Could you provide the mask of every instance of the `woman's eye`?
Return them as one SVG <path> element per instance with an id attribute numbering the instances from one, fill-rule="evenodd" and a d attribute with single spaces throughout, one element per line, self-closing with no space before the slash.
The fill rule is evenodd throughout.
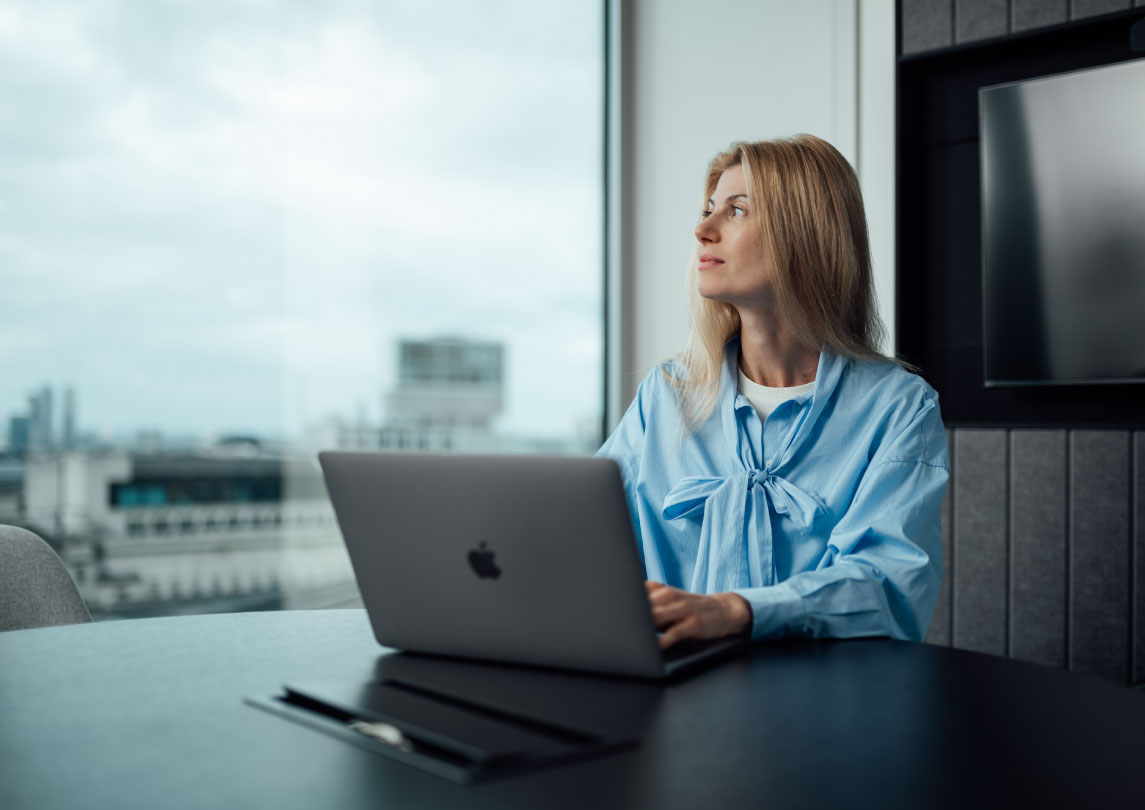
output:
<path id="1" fill-rule="evenodd" d="M 700 215 L 701 219 L 705 219 L 709 217 L 713 212 L 706 209 L 701 211 Z"/>
<path id="2" fill-rule="evenodd" d="M 744 208 L 737 206 L 732 206 L 731 213 L 730 215 L 733 217 L 742 216 L 746 216 L 747 212 Z"/>

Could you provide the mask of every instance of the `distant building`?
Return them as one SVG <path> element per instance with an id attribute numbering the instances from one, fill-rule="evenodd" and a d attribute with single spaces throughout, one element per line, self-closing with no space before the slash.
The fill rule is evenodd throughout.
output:
<path id="1" fill-rule="evenodd" d="M 451 451 L 477 453 L 546 453 L 591 452 L 599 442 L 595 433 L 589 440 L 509 435 L 496 431 L 495 420 L 504 411 L 505 387 L 505 349 L 502 343 L 453 337 L 398 341 L 398 372 L 396 384 L 385 396 L 385 415 L 381 425 L 367 424 L 364 418 L 353 421 L 332 415 L 307 428 L 302 445 L 313 451 L 325 449 L 424 451 Z"/>
<path id="2" fill-rule="evenodd" d="M 390 427 L 416 430 L 491 432 L 493 419 L 503 411 L 504 367 L 504 347 L 500 343 L 476 341 L 459 338 L 436 338 L 425 340 L 403 340 L 399 342 L 399 370 L 397 387 L 391 391 L 386 400 L 387 422 Z"/>
<path id="3" fill-rule="evenodd" d="M 127 616 L 223 610 L 326 606 L 357 602 L 357 593 L 318 468 L 308 460 L 230 444 L 193 453 L 145 453 L 122 451 L 29 454 L 23 470 L 22 522 L 53 540 L 94 614 Z"/>
<path id="4" fill-rule="evenodd" d="M 28 428 L 28 450 L 35 452 L 50 449 L 55 447 L 52 417 L 53 407 L 53 395 L 50 387 L 46 386 L 29 397 Z"/>
<path id="5" fill-rule="evenodd" d="M 57 436 L 53 423 L 53 393 L 51 387 L 46 386 L 28 396 L 27 411 L 23 414 L 12 415 L 8 423 L 7 449 L 10 454 L 21 455 L 31 452 L 42 452 L 51 450 L 57 447 Z M 75 430 L 74 419 L 74 393 L 68 388 L 65 418 L 65 434 L 74 437 Z"/>
<path id="6" fill-rule="evenodd" d="M 336 430 L 338 446 L 365 448 L 438 451 L 445 450 L 489 452 L 504 444 L 505 439 L 494 434 L 493 422 L 504 410 L 504 346 L 500 343 L 452 337 L 442 337 L 422 340 L 401 340 L 398 344 L 398 383 L 385 396 L 385 418 L 380 429 L 341 423 Z"/>
<path id="7" fill-rule="evenodd" d="M 29 420 L 27 416 L 12 416 L 9 421 L 7 446 L 9 452 L 15 455 L 22 455 L 26 453 L 29 447 Z"/>
<path id="8" fill-rule="evenodd" d="M 76 407 L 76 396 L 75 389 L 70 386 L 65 389 L 64 396 L 61 447 L 66 450 L 73 449 L 77 446 Z"/>
<path id="9" fill-rule="evenodd" d="M 0 524 L 19 523 L 24 513 L 23 498 L 24 461 L 14 454 L 0 456 Z"/>

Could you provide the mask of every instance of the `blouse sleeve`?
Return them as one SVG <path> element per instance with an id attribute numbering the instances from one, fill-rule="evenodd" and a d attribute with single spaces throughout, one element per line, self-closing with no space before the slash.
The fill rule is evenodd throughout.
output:
<path id="1" fill-rule="evenodd" d="M 816 570 L 802 572 L 772 586 L 735 590 L 750 603 L 753 613 L 752 638 L 798 635 L 825 637 L 889 636 L 916 641 L 923 640 L 936 604 L 941 574 L 940 509 L 949 474 L 945 432 L 934 396 L 928 397 L 912 420 L 884 450 L 877 452 L 860 482 L 852 503 L 831 533 L 826 551 Z"/>
<path id="2" fill-rule="evenodd" d="M 634 532 L 639 548 L 640 528 L 637 518 L 638 510 L 636 495 L 637 475 L 643 458 L 646 426 L 646 417 L 650 395 L 650 375 L 640 385 L 636 395 L 616 428 L 594 456 L 612 458 L 619 466 Z M 653 374 L 660 373 L 654 368 Z"/>

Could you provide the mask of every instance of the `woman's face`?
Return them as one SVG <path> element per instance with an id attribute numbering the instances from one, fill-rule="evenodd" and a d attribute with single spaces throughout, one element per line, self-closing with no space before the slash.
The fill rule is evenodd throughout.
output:
<path id="1" fill-rule="evenodd" d="M 742 166 L 736 165 L 723 172 L 711 197 L 708 201 L 701 221 L 694 231 L 699 243 L 699 292 L 701 296 L 738 307 L 770 303 L 771 296 L 771 272 L 759 238 L 758 213 L 749 207 L 745 175 Z"/>

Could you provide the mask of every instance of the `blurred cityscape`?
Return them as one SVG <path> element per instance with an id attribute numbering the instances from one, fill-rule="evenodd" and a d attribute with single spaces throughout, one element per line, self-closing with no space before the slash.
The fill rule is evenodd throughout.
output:
<path id="1" fill-rule="evenodd" d="M 80 392 L 64 386 L 57 420 L 55 391 L 47 385 L 29 394 L 25 409 L 10 414 L 0 462 L 0 523 L 25 527 L 45 538 L 65 561 L 95 619 L 251 610 L 359 607 L 359 595 L 326 493 L 315 454 L 324 449 L 497 453 L 590 453 L 599 445 L 598 421 L 587 418 L 574 435 L 559 440 L 500 434 L 495 421 L 504 409 L 505 348 L 501 343 L 450 337 L 398 341 L 398 379 L 384 395 L 381 422 L 330 416 L 308 427 L 301 436 L 284 438 L 236 434 L 208 439 L 166 436 L 158 430 L 141 431 L 130 440 L 102 438 L 80 426 Z"/>

